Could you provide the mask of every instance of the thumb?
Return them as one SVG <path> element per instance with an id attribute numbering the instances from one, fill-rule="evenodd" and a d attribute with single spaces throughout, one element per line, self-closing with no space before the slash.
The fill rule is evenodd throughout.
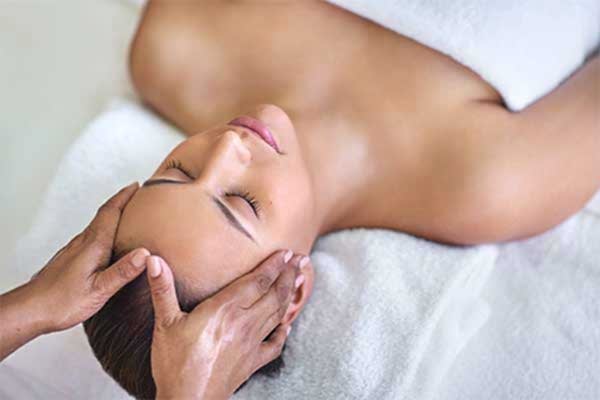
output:
<path id="1" fill-rule="evenodd" d="M 150 254 L 149 251 L 143 248 L 139 248 L 125 255 L 112 265 L 106 269 L 96 274 L 95 279 L 95 287 L 97 288 L 109 298 L 111 297 L 124 286 L 138 276 L 144 270 L 144 266 L 147 258 Z"/>
<path id="2" fill-rule="evenodd" d="M 150 288 L 154 310 L 156 327 L 164 327 L 170 325 L 176 318 L 182 314 L 181 310 L 178 303 L 172 271 L 166 262 L 161 258 L 157 256 L 152 256 L 147 259 L 147 276 Z"/>

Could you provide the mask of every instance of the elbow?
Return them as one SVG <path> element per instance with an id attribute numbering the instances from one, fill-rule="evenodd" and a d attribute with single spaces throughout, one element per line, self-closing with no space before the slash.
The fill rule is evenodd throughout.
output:
<path id="1" fill-rule="evenodd" d="M 484 181 L 463 190 L 451 207 L 447 210 L 444 217 L 447 232 L 444 242 L 460 245 L 475 245 L 510 241 L 527 237 L 539 233 L 544 230 L 532 208 L 539 208 L 537 204 L 524 196 L 518 180 L 495 179 L 489 178 Z"/>

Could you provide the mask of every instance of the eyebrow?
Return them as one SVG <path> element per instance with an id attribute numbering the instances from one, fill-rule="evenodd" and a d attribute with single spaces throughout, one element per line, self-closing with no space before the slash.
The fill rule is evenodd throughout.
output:
<path id="1" fill-rule="evenodd" d="M 152 179 L 145 181 L 142 185 L 142 187 L 146 187 L 155 185 L 166 184 L 188 184 L 188 182 L 166 179 Z"/>
<path id="2" fill-rule="evenodd" d="M 210 197 L 213 202 L 225 217 L 230 224 L 232 226 L 254 242 L 256 243 L 256 241 L 252 235 L 247 231 L 227 206 L 218 198 L 212 195 Z M 147 187 L 155 185 L 168 184 L 179 184 L 184 185 L 190 183 L 188 182 L 166 179 L 151 179 L 153 180 L 148 180 L 143 183 L 142 187 Z"/>
<path id="3" fill-rule="evenodd" d="M 211 195 L 210 197 L 220 210 L 232 226 L 238 230 L 250 239 L 255 242 L 257 241 L 254 238 L 243 226 L 231 211 L 220 199 L 216 197 Z"/>

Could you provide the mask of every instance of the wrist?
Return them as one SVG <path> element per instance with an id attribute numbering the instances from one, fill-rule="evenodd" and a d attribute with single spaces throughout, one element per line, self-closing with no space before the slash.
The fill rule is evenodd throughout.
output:
<path id="1" fill-rule="evenodd" d="M 21 346 L 45 332 L 46 327 L 43 316 L 38 310 L 40 309 L 35 303 L 35 299 L 31 299 L 29 290 L 25 284 L 4 294 L 0 295 L 0 338 L 0 361 L 6 357 Z"/>
<path id="2" fill-rule="evenodd" d="M 4 299 L 3 303 L 12 310 L 11 315 L 20 322 L 19 323 L 23 330 L 28 332 L 34 337 L 54 331 L 52 329 L 51 306 L 45 300 L 41 294 L 37 291 L 32 282 L 29 282 L 3 295 Z"/>

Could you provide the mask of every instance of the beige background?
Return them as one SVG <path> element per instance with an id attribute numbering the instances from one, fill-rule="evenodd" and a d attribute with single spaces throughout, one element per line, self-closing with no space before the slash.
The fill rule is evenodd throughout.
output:
<path id="1" fill-rule="evenodd" d="M 110 99 L 116 96 L 133 94 L 127 75 L 126 60 L 128 45 L 137 23 L 138 9 L 133 3 L 121 0 L 0 0 L 0 183 L 0 292 L 16 284 L 12 277 L 2 273 L 14 250 L 16 239 L 27 230 L 45 190 L 65 150 L 90 120 L 101 111 Z"/>

